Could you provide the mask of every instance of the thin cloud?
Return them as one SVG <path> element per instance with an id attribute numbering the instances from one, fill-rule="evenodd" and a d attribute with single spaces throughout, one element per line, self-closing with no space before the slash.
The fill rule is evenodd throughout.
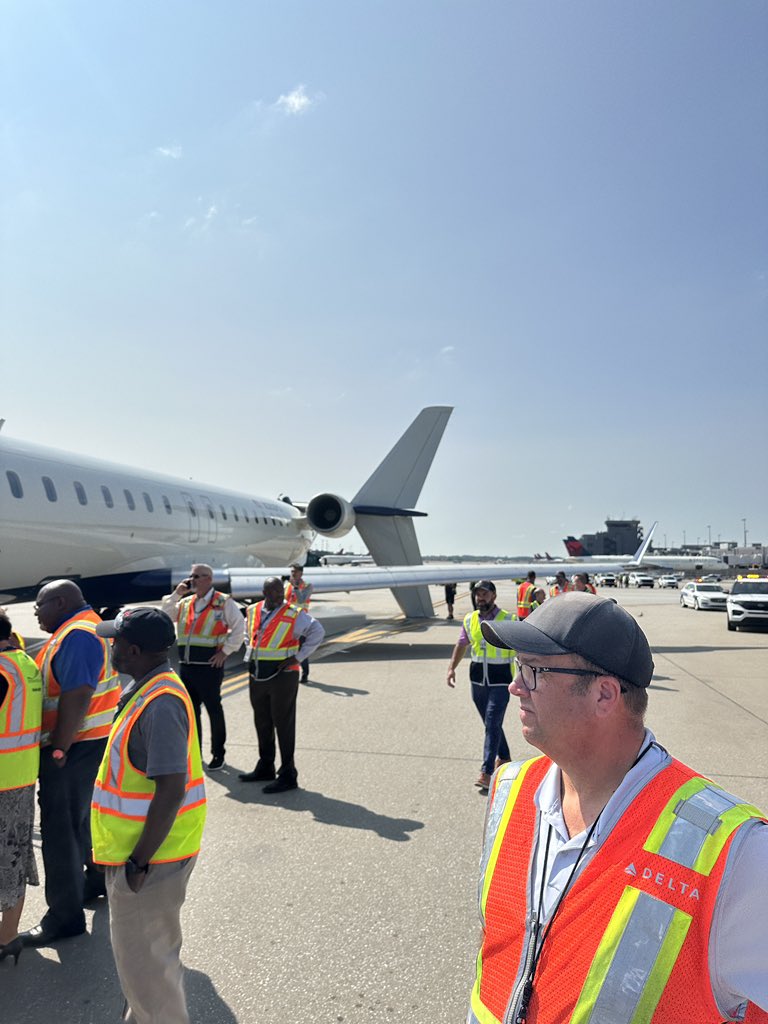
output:
<path id="1" fill-rule="evenodd" d="M 161 147 L 156 147 L 155 154 L 167 159 L 178 160 L 182 158 L 183 152 L 181 145 L 171 145 L 173 146 Z"/>
<path id="2" fill-rule="evenodd" d="M 216 204 L 210 204 L 205 211 L 199 216 L 189 216 L 184 222 L 184 230 L 199 234 L 207 231 L 215 221 L 219 214 L 219 210 Z M 203 201 L 199 197 L 198 202 Z"/>
<path id="3" fill-rule="evenodd" d="M 440 355 L 448 355 L 452 354 L 455 350 L 455 346 L 450 345 L 443 347 L 440 351 Z"/>
<path id="4" fill-rule="evenodd" d="M 274 107 L 279 110 L 287 116 L 297 116 L 306 113 L 310 108 L 316 104 L 318 98 L 312 98 L 307 95 L 304 84 L 300 84 L 291 92 L 287 94 L 282 94 L 275 103 Z"/>

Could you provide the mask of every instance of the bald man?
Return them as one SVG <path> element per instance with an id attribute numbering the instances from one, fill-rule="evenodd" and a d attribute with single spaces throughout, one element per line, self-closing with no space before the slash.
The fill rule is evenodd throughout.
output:
<path id="1" fill-rule="evenodd" d="M 83 903 L 105 894 L 103 877 L 92 865 L 89 817 L 92 791 L 120 694 L 119 680 L 111 665 L 109 645 L 94 632 L 101 619 L 87 603 L 77 585 L 70 580 L 56 580 L 40 588 L 34 610 L 41 628 L 51 636 L 36 658 L 43 682 L 43 709 L 39 790 L 43 863 L 45 871 L 45 892 L 48 909 L 40 924 L 21 935 L 24 945 L 43 946 L 85 932 Z"/>
<path id="2" fill-rule="evenodd" d="M 204 563 L 192 564 L 189 577 L 179 583 L 173 593 L 163 598 L 161 608 L 177 625 L 177 635 L 180 676 L 190 695 L 194 709 L 200 746 L 202 752 L 202 729 L 201 708 L 205 705 L 210 723 L 211 758 L 207 765 L 208 771 L 221 770 L 225 765 L 226 725 L 221 696 L 225 662 L 230 655 L 241 648 L 245 633 L 244 617 L 235 601 L 230 596 L 213 588 L 213 567 Z"/>

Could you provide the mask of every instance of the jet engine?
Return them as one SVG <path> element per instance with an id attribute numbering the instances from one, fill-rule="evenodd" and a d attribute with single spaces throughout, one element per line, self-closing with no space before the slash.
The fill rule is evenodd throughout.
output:
<path id="1" fill-rule="evenodd" d="M 306 516 L 308 523 L 313 530 L 324 536 L 333 538 L 345 536 L 355 525 L 355 511 L 351 504 L 341 497 L 331 493 L 324 493 L 315 496 L 309 501 L 306 511 Z"/>

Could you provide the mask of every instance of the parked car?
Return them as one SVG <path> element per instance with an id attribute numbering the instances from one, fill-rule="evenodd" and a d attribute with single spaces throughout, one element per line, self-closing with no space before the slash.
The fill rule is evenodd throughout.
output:
<path id="1" fill-rule="evenodd" d="M 595 583 L 599 586 L 610 587 L 617 587 L 617 581 L 616 576 L 612 573 L 603 573 L 601 574 L 596 574 L 594 578 Z"/>
<path id="2" fill-rule="evenodd" d="M 678 578 L 674 575 L 661 575 L 658 580 L 658 586 L 663 589 L 665 588 L 678 589 Z"/>
<path id="3" fill-rule="evenodd" d="M 713 582 L 721 582 L 721 576 L 716 574 L 708 574 L 702 576 L 698 578 L 698 582 L 704 582 L 702 583 Z"/>
<path id="4" fill-rule="evenodd" d="M 654 578 L 648 575 L 639 573 L 631 573 L 629 576 L 629 586 L 654 588 Z"/>
<path id="5" fill-rule="evenodd" d="M 742 626 L 757 625 L 768 625 L 768 577 L 748 576 L 738 578 L 733 584 L 731 591 L 726 600 L 727 624 L 728 629 L 732 631 Z"/>
<path id="6" fill-rule="evenodd" d="M 697 610 L 725 610 L 727 594 L 718 583 L 705 583 L 693 581 L 685 584 L 680 593 L 680 604 L 684 607 L 691 607 Z"/>

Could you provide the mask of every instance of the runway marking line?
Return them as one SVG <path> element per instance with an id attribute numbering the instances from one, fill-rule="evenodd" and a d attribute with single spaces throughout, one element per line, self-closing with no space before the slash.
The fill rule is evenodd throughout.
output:
<path id="1" fill-rule="evenodd" d="M 319 661 L 331 654 L 390 636 L 416 629 L 422 626 L 422 619 L 408 624 L 401 618 L 382 620 L 375 620 L 370 624 L 332 638 L 323 644 L 313 657 L 313 661 Z M 238 692 L 248 684 L 248 672 L 244 671 L 226 679 L 221 691 L 222 697 Z"/>

